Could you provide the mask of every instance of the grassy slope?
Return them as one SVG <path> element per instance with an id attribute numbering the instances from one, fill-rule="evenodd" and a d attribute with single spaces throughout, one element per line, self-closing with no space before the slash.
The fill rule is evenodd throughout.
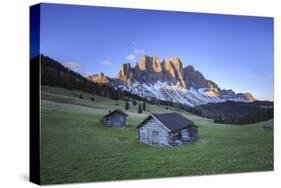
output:
<path id="1" fill-rule="evenodd" d="M 81 92 L 65 90 L 58 88 L 42 87 L 42 136 L 41 149 L 42 147 L 41 160 L 42 168 L 41 175 L 43 184 L 89 181 L 98 181 L 124 179 L 194 175 L 207 174 L 226 173 L 273 170 L 273 131 L 261 129 L 265 123 L 272 123 L 272 121 L 263 122 L 245 126 L 239 126 L 215 124 L 210 120 L 196 116 L 180 110 L 179 112 L 194 121 L 199 127 L 200 140 L 196 143 L 173 147 L 153 147 L 136 143 L 136 132 L 135 127 L 149 112 L 142 114 L 137 113 L 137 106 L 125 112 L 129 114 L 128 120 L 129 128 L 107 128 L 102 126 L 99 122 L 100 118 L 110 109 L 120 108 L 124 109 L 124 101 L 113 101 L 103 97 L 98 96 L 94 96 L 96 100 L 93 102 L 89 100 L 91 96 L 83 92 L 84 99 L 77 98 Z M 171 107 L 167 110 L 163 106 L 151 105 L 147 104 L 147 109 L 155 112 L 166 111 L 179 111 Z"/>

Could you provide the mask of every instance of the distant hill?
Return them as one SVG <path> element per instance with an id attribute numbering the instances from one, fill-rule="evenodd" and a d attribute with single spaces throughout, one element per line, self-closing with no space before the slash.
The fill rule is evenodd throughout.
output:
<path id="1" fill-rule="evenodd" d="M 219 123 L 236 124 L 246 124 L 253 123 L 266 120 L 273 119 L 273 102 L 263 101 L 255 101 L 251 103 L 237 102 L 229 101 L 225 101 L 227 102 L 219 103 L 211 103 L 203 105 L 198 106 L 194 107 L 199 111 L 201 116 L 213 119 L 215 119 L 215 122 Z"/>
<path id="2" fill-rule="evenodd" d="M 42 55 L 40 55 L 41 67 L 41 84 L 43 85 L 60 87 L 73 90 L 78 90 L 86 92 L 100 95 L 112 98 L 113 99 L 117 100 L 121 98 L 124 98 L 124 94 L 121 90 L 115 89 L 107 85 L 92 82 L 87 79 L 78 73 L 75 72 L 67 68 L 60 63 L 53 59 L 49 57 Z M 32 61 L 38 61 L 38 57 L 31 60 Z M 40 63 L 38 62 L 33 62 L 36 63 Z"/>

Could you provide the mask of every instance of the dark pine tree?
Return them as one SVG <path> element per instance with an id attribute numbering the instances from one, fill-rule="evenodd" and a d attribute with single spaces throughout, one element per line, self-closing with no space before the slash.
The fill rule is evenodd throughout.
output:
<path id="1" fill-rule="evenodd" d="M 125 103 L 125 109 L 128 110 L 129 109 L 129 105 L 127 101 Z"/>
<path id="2" fill-rule="evenodd" d="M 147 110 L 146 109 L 146 104 L 147 103 L 143 102 L 143 111 Z"/>
<path id="3" fill-rule="evenodd" d="M 141 104 L 139 104 L 138 111 L 138 113 L 142 113 L 142 108 Z"/>

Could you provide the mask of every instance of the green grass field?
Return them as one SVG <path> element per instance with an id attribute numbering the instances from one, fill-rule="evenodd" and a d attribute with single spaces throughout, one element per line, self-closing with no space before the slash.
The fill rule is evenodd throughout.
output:
<path id="1" fill-rule="evenodd" d="M 114 180 L 165 177 L 230 173 L 273 170 L 273 130 L 263 129 L 263 124 L 273 124 L 273 120 L 249 125 L 230 125 L 214 124 L 212 120 L 206 119 L 174 108 L 157 105 L 146 104 L 147 111 L 142 114 L 137 113 L 137 105 L 128 111 L 128 128 L 105 128 L 100 122 L 101 117 L 110 110 L 118 108 L 124 110 L 124 101 L 115 101 L 99 96 L 95 96 L 95 102 L 89 99 L 93 96 L 82 92 L 49 87 L 42 87 L 41 100 L 41 183 L 46 184 Z M 135 126 L 151 112 L 161 112 L 176 111 L 189 118 L 199 127 L 200 140 L 194 143 L 173 147 L 154 147 L 137 143 Z M 79 99 L 80 92 L 84 95 L 84 99 Z"/>

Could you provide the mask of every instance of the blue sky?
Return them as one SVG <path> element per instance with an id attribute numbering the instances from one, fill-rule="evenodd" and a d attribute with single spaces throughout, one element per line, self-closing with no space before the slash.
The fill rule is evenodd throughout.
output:
<path id="1" fill-rule="evenodd" d="M 256 98 L 264 100 L 273 100 L 273 18 L 242 16 L 232 16 L 213 14 L 207 14 L 127 9 L 49 4 L 42 4 L 41 10 L 40 51 L 45 55 L 52 57 L 84 75 L 102 72 L 112 77 L 116 76 L 121 64 L 129 62 L 134 64 L 142 54 L 159 56 L 161 60 L 174 56 L 179 56 L 184 65 L 192 65 L 203 74 L 206 78 L 215 81 L 222 89 L 232 89 L 237 92 L 251 92 Z"/>

